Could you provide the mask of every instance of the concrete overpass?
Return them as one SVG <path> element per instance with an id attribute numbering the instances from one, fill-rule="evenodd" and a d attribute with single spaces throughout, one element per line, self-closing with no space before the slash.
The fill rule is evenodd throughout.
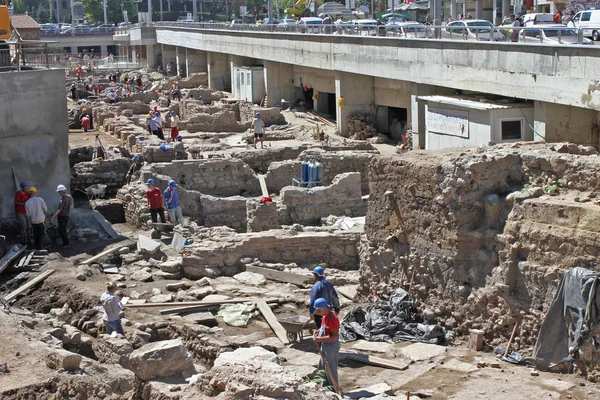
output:
<path id="1" fill-rule="evenodd" d="M 115 46 L 118 43 L 115 43 L 113 33 L 107 33 L 101 32 L 99 33 L 77 33 L 76 35 L 64 34 L 46 34 L 42 35 L 42 39 L 48 40 L 56 43 L 55 46 L 63 48 L 72 54 L 76 54 L 80 52 L 84 49 L 95 49 L 95 53 L 99 53 L 103 55 L 110 53 L 116 54 L 117 50 Z"/>
<path id="2" fill-rule="evenodd" d="M 406 121 L 419 136 L 420 145 L 424 144 L 426 100 L 432 96 L 453 96 L 457 92 L 479 96 L 503 96 L 530 101 L 533 108 L 533 120 L 525 119 L 524 123 L 534 129 L 527 138 L 545 139 L 549 141 L 566 140 L 582 143 L 598 145 L 598 120 L 600 108 L 600 85 L 596 71 L 600 70 L 600 49 L 595 46 L 577 46 L 417 39 L 360 36 L 316 35 L 298 33 L 238 31 L 213 28 L 209 25 L 175 24 L 164 23 L 149 27 L 134 27 L 129 32 L 130 37 L 137 37 L 138 41 L 129 44 L 135 46 L 146 38 L 144 45 L 150 61 L 154 57 L 155 64 L 173 62 L 187 73 L 208 71 L 210 86 L 231 89 L 232 67 L 248 65 L 263 65 L 266 93 L 272 105 L 282 98 L 293 100 L 298 97 L 300 84 L 310 85 L 320 93 L 314 105 L 318 111 L 329 112 L 335 116 L 342 135 L 347 131 L 345 121 L 353 111 L 370 110 L 379 115 L 379 107 L 407 110 Z M 341 107 L 336 100 L 344 97 L 345 106 Z M 336 99 L 333 111 L 330 95 Z M 467 140 L 464 145 L 480 144 Z"/>

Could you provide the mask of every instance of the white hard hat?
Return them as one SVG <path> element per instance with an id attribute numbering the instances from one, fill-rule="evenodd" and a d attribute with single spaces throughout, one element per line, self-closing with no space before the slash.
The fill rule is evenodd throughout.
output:
<path id="1" fill-rule="evenodd" d="M 63 185 L 59 185 L 57 188 L 57 192 L 66 192 L 67 190 L 65 186 Z"/>

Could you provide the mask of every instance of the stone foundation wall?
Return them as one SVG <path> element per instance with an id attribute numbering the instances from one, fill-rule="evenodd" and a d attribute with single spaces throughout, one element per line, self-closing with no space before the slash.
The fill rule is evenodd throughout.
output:
<path id="1" fill-rule="evenodd" d="M 309 144 L 293 147 L 282 147 L 232 151 L 231 157 L 240 159 L 252 168 L 256 172 L 262 174 L 267 174 L 270 164 L 274 162 L 281 162 L 287 160 L 294 160 L 306 149 L 311 146 Z"/>
<path id="2" fill-rule="evenodd" d="M 71 182 L 70 187 L 72 192 L 78 189 L 84 191 L 88 187 L 95 184 L 103 184 L 107 185 L 106 195 L 109 197 L 114 197 L 119 189 L 126 183 L 126 175 L 131 164 L 131 160 L 124 158 L 108 159 L 101 162 L 92 161 L 90 162 L 82 162 L 75 165 L 71 170 Z"/>

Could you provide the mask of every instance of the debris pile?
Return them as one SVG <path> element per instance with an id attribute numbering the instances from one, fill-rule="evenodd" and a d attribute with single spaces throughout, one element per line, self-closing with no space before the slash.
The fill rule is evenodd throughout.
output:
<path id="1" fill-rule="evenodd" d="M 365 140 L 377 136 L 377 125 L 374 119 L 371 114 L 365 113 L 354 113 L 349 116 L 347 121 L 349 138 L 357 140 Z"/>

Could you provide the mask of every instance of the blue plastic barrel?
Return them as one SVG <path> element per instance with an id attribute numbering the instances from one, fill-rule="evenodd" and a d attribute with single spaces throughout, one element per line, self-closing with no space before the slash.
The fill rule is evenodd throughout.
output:
<path id="1" fill-rule="evenodd" d="M 317 161 L 315 161 L 316 177 L 315 181 L 317 181 L 319 182 L 323 180 L 323 168 L 322 164 Z"/>
<path id="2" fill-rule="evenodd" d="M 303 161 L 301 165 L 301 180 L 304 182 L 308 182 L 310 179 L 309 166 L 309 162 L 305 161 Z M 302 187 L 306 187 L 307 185 L 306 183 L 302 183 L 301 185 Z"/>

